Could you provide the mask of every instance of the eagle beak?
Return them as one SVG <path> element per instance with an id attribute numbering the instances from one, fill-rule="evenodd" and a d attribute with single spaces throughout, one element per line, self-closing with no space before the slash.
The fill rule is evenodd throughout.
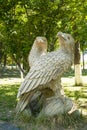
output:
<path id="1" fill-rule="evenodd" d="M 62 39 L 66 40 L 64 33 L 60 32 L 57 33 L 58 38 L 62 38 Z"/>

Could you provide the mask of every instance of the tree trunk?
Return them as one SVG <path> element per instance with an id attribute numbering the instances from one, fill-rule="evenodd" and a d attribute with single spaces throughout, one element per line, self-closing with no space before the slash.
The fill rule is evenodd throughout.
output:
<path id="1" fill-rule="evenodd" d="M 82 57 L 83 67 L 83 71 L 85 69 L 84 64 L 85 66 L 84 57 L 84 50 L 82 53 Z"/>
<path id="2" fill-rule="evenodd" d="M 2 42 L 0 42 L 0 43 L 0 65 L 2 62 L 3 52 L 2 49 L 3 51 Z"/>
<path id="3" fill-rule="evenodd" d="M 22 74 L 23 73 L 25 76 L 25 73 L 21 65 L 21 62 L 20 64 L 14 55 L 13 53 L 12 57 L 18 66 Z"/>
<path id="4" fill-rule="evenodd" d="M 0 51 L 0 65 L 2 62 L 2 57 L 3 55 L 1 49 Z"/>
<path id="5" fill-rule="evenodd" d="M 5 53 L 4 56 L 4 67 L 6 67 L 7 57 Z"/>
<path id="6" fill-rule="evenodd" d="M 23 80 L 24 75 L 22 71 L 20 69 L 21 78 L 22 82 Z M 21 67 L 23 71 L 23 63 L 21 63 Z"/>
<path id="7" fill-rule="evenodd" d="M 81 74 L 82 76 L 81 71 L 80 58 L 80 43 L 77 41 L 75 45 L 75 56 L 74 60 L 75 68 L 75 85 L 81 85 L 82 83 L 82 79 Z"/>

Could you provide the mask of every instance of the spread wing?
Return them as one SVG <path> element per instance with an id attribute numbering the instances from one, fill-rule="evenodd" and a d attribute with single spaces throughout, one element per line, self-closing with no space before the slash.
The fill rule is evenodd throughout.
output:
<path id="1" fill-rule="evenodd" d="M 29 72 L 25 78 L 23 84 L 22 82 L 20 89 L 19 87 L 18 96 L 16 97 L 20 97 L 22 94 L 35 90 L 37 88 L 38 91 L 38 86 L 45 84 L 49 82 L 53 79 L 54 80 L 59 76 L 61 76 L 64 72 L 65 71 L 71 66 L 71 57 L 70 59 L 69 55 L 66 54 L 66 56 L 64 53 L 60 52 L 52 52 L 50 53 L 49 53 L 45 56 L 44 56 L 41 58 L 36 62 L 35 63 L 31 68 Z"/>

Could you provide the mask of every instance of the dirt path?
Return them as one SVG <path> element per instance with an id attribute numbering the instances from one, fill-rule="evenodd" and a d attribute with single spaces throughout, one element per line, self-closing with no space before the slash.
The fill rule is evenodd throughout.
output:
<path id="1" fill-rule="evenodd" d="M 12 78 L 8 77 L 10 78 L 0 78 L 0 84 L 11 84 L 20 83 L 24 80 L 23 79 L 19 78 Z M 69 77 L 67 78 L 63 77 L 61 78 L 62 84 L 71 86 L 75 84 L 75 78 L 73 77 Z M 86 85 L 87 85 L 87 76 L 83 76 L 82 79 L 83 84 Z"/>
<path id="2" fill-rule="evenodd" d="M 11 84 L 20 84 L 22 81 L 22 79 L 20 78 L 0 78 L 0 85 Z"/>

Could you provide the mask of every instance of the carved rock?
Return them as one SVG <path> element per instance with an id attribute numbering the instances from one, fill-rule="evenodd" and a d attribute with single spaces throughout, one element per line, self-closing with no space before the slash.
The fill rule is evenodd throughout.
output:
<path id="1" fill-rule="evenodd" d="M 62 97 L 52 97 L 47 99 L 46 102 L 46 103 L 43 109 L 40 114 L 41 115 L 51 116 L 60 115 L 68 112 L 72 109 L 73 105 L 73 103 L 71 99 L 61 96 Z"/>
<path id="2" fill-rule="evenodd" d="M 18 91 L 18 93 L 17 97 L 19 98 L 19 102 L 17 106 L 17 110 L 19 113 L 19 111 L 21 112 L 28 107 L 32 114 L 37 114 L 38 112 L 40 116 L 41 115 L 43 114 L 49 116 L 53 116 L 62 114 L 70 111 L 73 106 L 73 102 L 68 98 L 64 97 L 63 93 L 62 95 L 62 90 L 61 79 L 62 75 L 70 68 L 73 62 L 74 58 L 74 44 L 75 42 L 73 38 L 70 34 L 60 32 L 58 33 L 59 41 L 59 48 L 57 51 L 51 52 L 48 53 L 42 56 L 39 55 L 38 59 L 33 61 L 33 65 L 32 63 L 29 73 L 26 76 Z M 36 48 L 35 48 L 36 50 L 38 49 Z M 36 54 L 38 54 L 37 51 Z M 39 43 L 38 46 L 39 48 Z M 42 48 L 42 43 L 41 46 Z M 39 93 L 40 91 L 40 95 Z"/>

